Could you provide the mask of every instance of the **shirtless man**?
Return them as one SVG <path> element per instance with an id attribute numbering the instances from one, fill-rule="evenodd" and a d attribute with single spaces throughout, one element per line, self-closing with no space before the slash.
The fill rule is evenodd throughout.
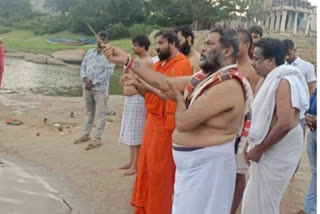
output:
<path id="1" fill-rule="evenodd" d="M 238 30 L 238 34 L 240 41 L 239 50 L 239 54 L 237 64 L 239 73 L 241 73 L 249 81 L 252 90 L 255 95 L 256 86 L 260 78 L 256 73 L 252 65 L 252 62 L 249 56 L 249 52 L 251 48 L 252 44 L 252 39 L 250 34 L 248 31 L 240 29 Z M 235 214 L 240 203 L 242 199 L 243 194 L 246 184 L 246 175 L 248 171 L 248 165 L 245 163 L 242 151 L 238 151 L 236 158 L 237 169 L 236 184 L 234 196 L 234 200 L 232 205 L 231 214 Z"/>
<path id="2" fill-rule="evenodd" d="M 244 193 L 241 214 L 279 214 L 280 210 L 280 202 L 285 191 L 295 170 L 302 153 L 303 139 L 303 132 L 299 122 L 299 113 L 308 109 L 309 101 L 308 85 L 305 79 L 297 68 L 289 65 L 284 65 L 284 57 L 283 44 L 279 39 L 263 38 L 258 41 L 254 49 L 253 58 L 253 65 L 258 75 L 265 78 L 263 84 L 259 90 L 252 105 L 252 123 L 249 136 L 249 145 L 248 152 L 244 151 L 246 161 L 250 166 L 249 171 L 250 177 Z"/>
<path id="3" fill-rule="evenodd" d="M 172 214 L 172 201 L 175 172 L 175 166 L 172 154 L 172 133 L 175 127 L 174 115 L 176 107 L 176 104 L 161 94 L 159 90 L 147 84 L 145 95 L 146 119 L 142 144 L 138 160 L 137 173 L 131 204 L 135 207 L 135 214 Z M 168 30 L 161 30 L 155 35 L 156 45 L 156 51 L 160 60 L 153 65 L 152 70 L 141 65 L 140 60 L 135 60 L 135 65 L 139 65 L 147 71 L 147 73 L 154 71 L 156 73 L 166 76 L 174 77 L 183 76 L 188 76 L 192 75 L 192 71 L 190 62 L 183 54 L 179 52 L 179 41 L 175 32 Z M 119 49 L 105 47 L 105 54 L 114 60 L 119 64 L 127 64 L 127 68 L 132 70 L 133 62 L 132 57 Z M 107 53 L 109 50 L 117 55 L 117 51 L 123 54 L 124 58 L 120 56 L 120 60 L 115 59 Z M 145 86 L 144 82 L 138 82 L 144 86 L 136 88 L 143 94 Z M 128 78 L 133 78 L 128 75 L 124 75 Z M 125 78 L 121 78 L 122 84 Z M 125 62 L 121 61 L 123 58 Z"/>
<path id="4" fill-rule="evenodd" d="M 252 46 L 249 53 L 250 58 L 252 59 L 253 55 L 253 51 L 256 43 L 262 38 L 263 34 L 263 28 L 261 26 L 257 25 L 253 25 L 248 28 L 248 32 L 249 32 L 252 38 L 253 45 Z"/>
<path id="5" fill-rule="evenodd" d="M 261 78 L 261 77 L 256 74 L 255 70 L 252 65 L 252 62 L 249 56 L 249 52 L 253 44 L 251 36 L 249 32 L 245 30 L 239 30 L 238 33 L 240 41 L 239 50 L 239 54 L 237 63 L 238 69 L 241 74 L 246 77 L 250 84 L 253 91 L 255 95 L 257 84 Z"/>
<path id="6" fill-rule="evenodd" d="M 235 139 L 242 127 L 244 114 L 248 112 L 248 107 L 252 98 L 252 93 L 249 83 L 237 72 L 235 63 L 238 55 L 239 41 L 237 34 L 234 30 L 224 29 L 216 29 L 209 33 L 204 43 L 200 66 L 203 72 L 199 72 L 192 77 L 168 77 L 144 67 L 137 60 L 129 67 L 141 78 L 153 86 L 160 89 L 167 97 L 175 101 L 177 105 L 175 116 L 176 126 L 172 137 L 173 141 L 173 155 L 176 167 L 176 173 L 172 214 L 190 214 L 199 213 L 203 214 L 222 213 L 229 213 L 233 197 L 236 172 L 234 148 L 235 144 Z M 128 62 L 128 55 L 119 48 L 107 47 L 104 54 L 115 63 L 124 64 Z M 181 94 L 185 92 L 186 100 Z M 204 86 L 206 90 L 201 87 Z"/>
<path id="7" fill-rule="evenodd" d="M 141 145 L 145 121 L 145 113 L 144 98 L 138 94 L 138 91 L 132 86 L 123 86 L 123 93 L 126 97 L 124 104 L 123 111 L 122 119 L 120 136 L 119 141 L 124 144 L 129 145 L 130 151 L 129 149 L 130 158 L 127 164 L 126 164 L 119 169 L 124 169 L 128 170 L 123 174 L 126 176 L 134 175 L 137 170 L 137 162 Z M 151 69 L 153 64 L 152 60 L 148 53 L 148 50 L 150 46 L 150 42 L 148 38 L 143 35 L 134 37 L 132 41 L 133 46 L 132 48 L 133 52 L 137 55 L 142 65 Z M 128 74 L 129 76 L 133 76 L 134 72 L 124 69 L 124 74 Z"/>
<path id="8" fill-rule="evenodd" d="M 180 44 L 180 52 L 184 54 L 189 60 L 192 66 L 193 72 L 194 73 L 199 71 L 200 69 L 199 65 L 200 63 L 200 53 L 193 49 L 194 39 L 194 35 L 191 29 L 187 26 L 181 26 L 183 27 L 179 27 L 175 30 L 177 34 Z"/>

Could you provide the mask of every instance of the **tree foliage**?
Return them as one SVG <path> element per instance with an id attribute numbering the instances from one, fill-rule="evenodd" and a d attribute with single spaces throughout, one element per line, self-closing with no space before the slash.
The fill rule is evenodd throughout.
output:
<path id="1" fill-rule="evenodd" d="M 86 25 L 88 23 L 97 31 L 106 30 L 116 37 L 121 37 L 133 34 L 137 34 L 137 29 L 141 30 L 141 33 L 147 32 L 155 26 L 164 27 L 174 27 L 182 25 L 188 25 L 192 26 L 194 30 L 208 29 L 217 22 L 224 21 L 240 18 L 251 20 L 261 20 L 266 14 L 262 6 L 263 0 L 63 0 L 45 0 L 45 7 L 52 11 L 48 14 L 43 14 L 44 18 L 35 17 L 29 0 L 0 0 L 0 18 L 6 19 L 10 26 L 16 24 L 23 26 L 28 26 L 23 24 L 26 19 L 34 19 L 32 23 L 42 23 L 36 26 L 38 32 L 45 33 L 62 29 L 85 33 L 92 34 Z M 129 30 L 131 26 L 136 26 L 130 30 Z"/>
<path id="2" fill-rule="evenodd" d="M 62 12 L 64 14 L 68 12 L 72 6 L 76 4 L 77 2 L 77 0 L 45 0 L 45 4 L 44 5 L 45 7 L 50 9 L 55 12 Z"/>
<path id="3" fill-rule="evenodd" d="M 29 17 L 32 15 L 32 11 L 30 1 L 28 0 L 1 0 L 0 3 L 0 17 L 2 17 L 6 18 L 16 16 L 23 17 Z"/>

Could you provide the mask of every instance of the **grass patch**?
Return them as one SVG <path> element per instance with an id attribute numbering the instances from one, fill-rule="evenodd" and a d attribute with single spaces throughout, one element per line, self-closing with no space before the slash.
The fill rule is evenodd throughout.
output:
<path id="1" fill-rule="evenodd" d="M 114 73 L 111 77 L 110 82 L 109 90 L 109 94 L 114 95 L 123 95 L 123 89 L 119 82 L 120 82 L 120 77 L 122 74 L 122 68 L 118 66 L 116 66 Z"/>
<path id="2" fill-rule="evenodd" d="M 34 35 L 31 31 L 23 30 L 12 30 L 11 32 L 0 34 L 0 37 L 4 38 L 5 50 L 11 52 L 22 52 L 35 53 L 50 54 L 54 52 L 59 50 L 74 49 L 82 49 L 86 51 L 91 48 L 95 47 L 95 45 L 73 46 L 69 45 L 51 44 L 47 43 L 48 38 L 70 38 L 77 41 L 79 37 L 84 36 L 94 40 L 94 36 L 90 37 L 82 34 L 76 34 L 66 31 L 61 32 L 54 34 L 50 34 L 42 36 L 38 36 Z M 132 53 L 131 48 L 131 39 L 122 39 L 120 40 L 110 41 L 110 44 L 115 45 L 120 47 L 126 51 Z"/>

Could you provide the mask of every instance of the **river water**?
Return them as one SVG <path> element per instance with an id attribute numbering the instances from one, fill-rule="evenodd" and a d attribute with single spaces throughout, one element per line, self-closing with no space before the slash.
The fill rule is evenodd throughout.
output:
<path id="1" fill-rule="evenodd" d="M 47 95 L 58 96 L 82 96 L 82 83 L 79 76 L 80 70 L 80 65 L 55 66 L 57 65 L 46 65 L 29 62 L 19 58 L 9 57 L 5 57 L 5 71 L 2 86 L 1 92 L 6 94 L 11 93 L 17 93 L 22 94 L 31 93 Z"/>
<path id="2" fill-rule="evenodd" d="M 0 214 L 92 214 L 96 212 L 88 202 L 82 198 L 62 176 L 55 175 L 42 168 L 22 160 L 4 154 L 0 154 Z M 5 57 L 5 70 L 3 82 L 0 94 L 7 94 L 13 93 L 22 94 L 39 94 L 57 96 L 82 96 L 82 83 L 79 76 L 80 68 L 78 65 L 57 66 L 53 65 L 45 65 L 32 63 L 19 58 Z"/>

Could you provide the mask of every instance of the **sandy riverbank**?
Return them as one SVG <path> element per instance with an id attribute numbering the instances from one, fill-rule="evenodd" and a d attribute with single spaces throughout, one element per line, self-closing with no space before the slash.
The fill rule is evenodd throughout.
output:
<path id="1" fill-rule="evenodd" d="M 134 177 L 124 177 L 123 172 L 117 169 L 120 166 L 126 162 L 128 157 L 128 151 L 127 147 L 119 144 L 118 139 L 120 128 L 120 122 L 124 97 L 120 96 L 111 96 L 108 102 L 108 110 L 116 111 L 117 115 L 108 117 L 115 122 L 107 122 L 106 128 L 103 137 L 103 146 L 97 149 L 85 151 L 85 145 L 75 145 L 71 142 L 81 134 L 82 125 L 85 117 L 84 110 L 84 104 L 81 97 L 53 97 L 37 95 L 6 95 L 0 94 L 0 152 L 30 161 L 37 165 L 44 167 L 50 171 L 64 176 L 73 186 L 81 194 L 97 208 L 99 214 L 129 214 L 133 213 L 129 203 L 134 182 Z M 290 185 L 286 193 L 282 202 L 281 209 L 281 214 L 291 214 L 298 210 L 302 205 L 305 193 L 309 185 L 310 173 L 306 152 L 304 147 L 302 162 L 299 171 Z M 4 121 L 11 117 L 20 119 L 25 123 L 20 126 L 12 126 L 6 125 Z M 54 123 L 60 123 L 64 127 L 63 132 L 59 132 Z M 70 118 L 70 112 L 74 112 L 75 118 Z M 43 123 L 44 118 L 47 118 L 47 124 Z M 38 132 L 40 136 L 36 136 Z"/>

